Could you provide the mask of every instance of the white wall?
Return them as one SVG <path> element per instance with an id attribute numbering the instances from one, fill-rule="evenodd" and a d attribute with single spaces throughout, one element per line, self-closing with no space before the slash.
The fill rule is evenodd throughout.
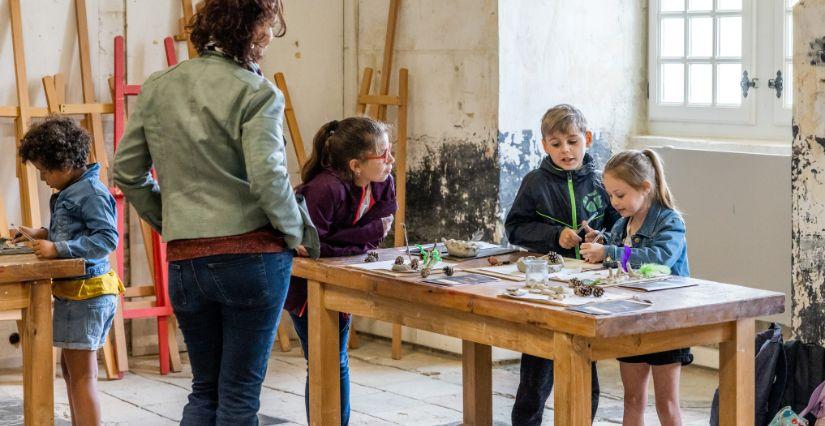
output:
<path id="1" fill-rule="evenodd" d="M 679 207 L 683 211 L 687 230 L 688 255 L 692 277 L 781 292 L 787 295 L 785 313 L 763 318 L 789 325 L 791 317 L 790 307 L 791 275 L 791 185 L 789 156 L 734 152 L 665 148 L 655 148 L 664 160 L 667 179 Z"/>

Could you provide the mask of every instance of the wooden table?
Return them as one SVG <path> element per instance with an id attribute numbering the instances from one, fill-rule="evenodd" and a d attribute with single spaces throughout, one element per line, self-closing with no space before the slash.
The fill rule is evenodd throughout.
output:
<path id="1" fill-rule="evenodd" d="M 562 308 L 497 297 L 501 290 L 519 284 L 511 281 L 451 287 L 423 283 L 418 275 L 400 278 L 349 268 L 345 265 L 364 261 L 362 257 L 313 260 L 296 258 L 292 274 L 308 279 L 310 415 L 313 424 L 340 425 L 338 312 L 345 312 L 463 339 L 463 372 L 464 424 L 492 425 L 492 394 L 491 345 L 554 360 L 554 417 L 557 425 L 589 425 L 591 417 L 591 361 L 655 352 L 685 347 L 720 343 L 720 425 L 754 424 L 754 357 L 755 317 L 784 312 L 784 295 L 780 293 L 689 278 L 671 278 L 692 281 L 696 286 L 648 293 L 612 288 L 607 291 L 629 292 L 652 301 L 651 308 L 631 313 L 599 317 L 576 313 Z M 381 260 L 393 259 L 402 252 L 397 249 L 379 250 Z M 482 259 L 463 263 L 462 267 L 486 265 L 486 260 Z"/>
<path id="2" fill-rule="evenodd" d="M 58 278 L 83 275 L 85 271 L 85 263 L 82 259 L 39 260 L 33 254 L 0 256 L 0 311 L 17 310 L 23 309 L 23 324 L 22 337 L 24 374 L 24 420 L 26 425 L 54 425 L 54 392 L 53 387 L 54 373 L 52 319 L 52 297 L 51 284 L 53 278 Z"/>

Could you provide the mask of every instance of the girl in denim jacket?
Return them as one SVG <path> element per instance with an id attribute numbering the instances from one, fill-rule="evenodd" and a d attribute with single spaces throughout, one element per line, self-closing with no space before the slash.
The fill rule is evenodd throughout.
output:
<path id="1" fill-rule="evenodd" d="M 100 407 L 96 389 L 97 373 L 97 350 L 103 346 L 117 307 L 117 297 L 123 290 L 122 284 L 110 266 L 108 257 L 118 244 L 115 202 L 107 187 L 100 181 L 98 164 L 87 164 L 90 136 L 69 118 L 51 118 L 31 128 L 24 137 L 19 148 L 19 154 L 23 162 L 32 162 L 40 173 L 40 178 L 58 192 L 52 195 L 50 202 L 51 219 L 49 229 L 21 227 L 16 241 L 33 238 L 32 247 L 39 258 L 82 258 L 85 262 L 85 275 L 54 281 L 53 345 L 61 348 L 61 367 L 66 383 L 73 424 L 100 424 Z"/>
<path id="2" fill-rule="evenodd" d="M 612 205 L 621 216 L 612 229 L 605 245 L 594 242 L 597 233 L 590 230 L 581 249 L 582 256 L 589 262 L 601 262 L 609 259 L 638 268 L 642 263 L 655 263 L 669 266 L 674 275 L 689 276 L 684 221 L 677 210 L 665 178 L 662 161 L 654 151 L 646 149 L 625 151 L 614 156 L 606 163 L 603 180 Z M 693 357 L 688 348 L 662 352 L 624 358 L 619 358 L 621 375 L 624 388 L 624 425 L 643 425 L 649 377 L 652 371 L 654 381 L 657 413 L 661 424 L 668 425 L 682 424 L 679 403 L 679 383 L 681 366 L 691 364 Z"/>

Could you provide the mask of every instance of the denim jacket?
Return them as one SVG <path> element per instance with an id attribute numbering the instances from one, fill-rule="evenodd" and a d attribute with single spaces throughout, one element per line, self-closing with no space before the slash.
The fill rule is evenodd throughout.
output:
<path id="1" fill-rule="evenodd" d="M 680 214 L 655 202 L 650 207 L 642 225 L 632 237 L 632 244 L 629 261 L 634 268 L 638 268 L 642 263 L 654 263 L 669 266 L 673 275 L 684 276 L 689 276 L 689 269 L 685 234 L 686 230 L 684 222 Z M 616 222 L 607 238 L 607 243 L 605 247 L 605 258 L 609 257 L 615 261 L 621 261 L 624 250 L 624 241 L 629 218 L 623 217 Z"/>
<path id="2" fill-rule="evenodd" d="M 108 255 L 116 248 L 118 241 L 117 221 L 115 200 L 99 178 L 100 165 L 96 163 L 90 165 L 80 179 L 59 192 L 51 196 L 50 203 L 51 220 L 49 227 L 49 240 L 55 243 L 55 247 L 59 258 L 83 258 L 85 262 L 85 275 L 76 278 L 88 278 L 109 272 L 110 266 Z"/>

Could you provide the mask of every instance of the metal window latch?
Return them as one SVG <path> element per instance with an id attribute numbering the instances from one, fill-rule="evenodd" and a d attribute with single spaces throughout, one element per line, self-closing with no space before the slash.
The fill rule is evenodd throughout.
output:
<path id="1" fill-rule="evenodd" d="M 747 71 L 743 71 L 742 78 L 740 84 L 741 89 L 742 87 L 742 96 L 747 99 L 750 88 L 754 88 L 754 89 L 758 88 L 758 78 L 750 79 Z"/>
<path id="2" fill-rule="evenodd" d="M 776 79 L 770 79 L 768 83 L 768 87 L 776 91 L 776 97 L 781 98 L 783 90 L 783 75 L 780 69 L 776 74 Z"/>

